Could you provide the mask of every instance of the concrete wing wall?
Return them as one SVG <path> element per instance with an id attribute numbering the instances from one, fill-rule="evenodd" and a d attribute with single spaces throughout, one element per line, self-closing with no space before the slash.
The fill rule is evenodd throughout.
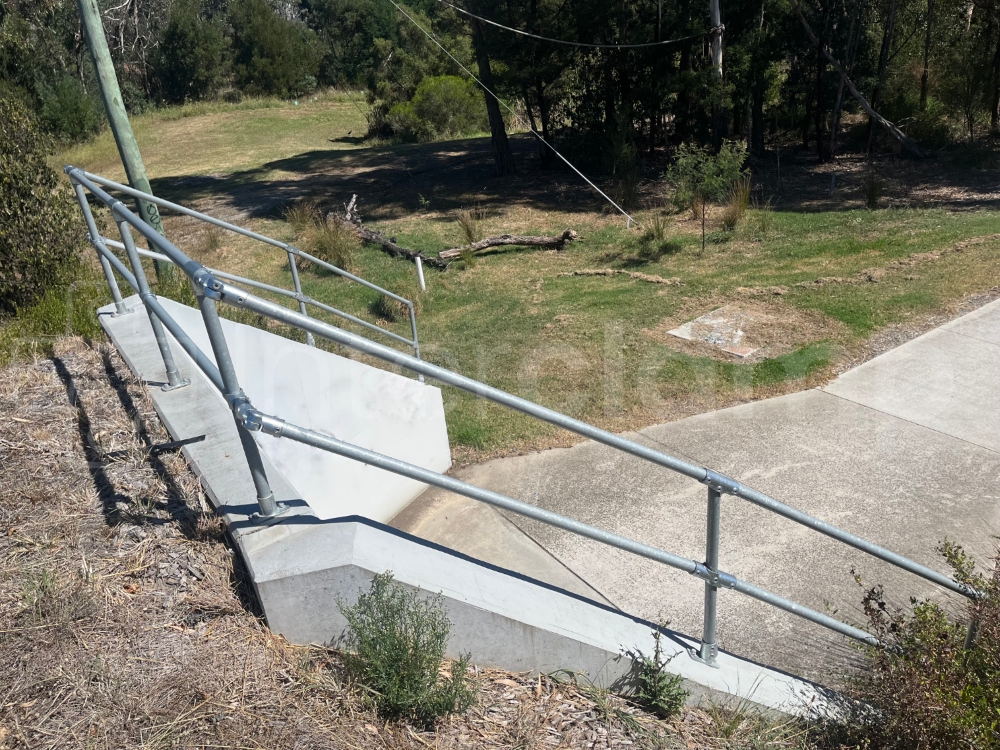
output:
<path id="1" fill-rule="evenodd" d="M 441 392 L 438 388 L 246 325 L 223 319 L 222 323 L 242 388 L 257 408 L 287 421 L 438 472 L 448 471 L 451 460 Z M 278 469 L 285 475 L 320 519 L 357 515 L 381 522 L 387 521 L 427 488 L 424 484 L 285 439 L 256 434 L 257 442 Z M 199 311 L 168 299 L 158 300 L 213 362 L 214 357 Z M 121 318 L 121 324 L 149 325 L 143 314 Z M 180 347 L 170 339 L 176 352 Z"/>

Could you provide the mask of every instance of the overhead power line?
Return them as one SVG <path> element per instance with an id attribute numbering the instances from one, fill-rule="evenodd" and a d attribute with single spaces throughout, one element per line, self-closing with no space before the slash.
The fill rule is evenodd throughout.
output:
<path id="1" fill-rule="evenodd" d="M 664 41 L 632 44 L 605 44 L 576 42 L 545 37 L 507 26 L 477 15 L 443 0 L 437 1 L 467 16 L 506 31 L 542 41 L 576 47 L 591 48 L 631 49 L 663 46 L 702 37 L 713 33 L 713 31 L 701 32 L 683 37 Z"/>
<path id="2" fill-rule="evenodd" d="M 453 61 L 473 80 L 513 115 L 516 120 L 524 126 L 543 144 L 548 148 L 609 203 L 631 222 L 641 226 L 634 218 L 552 146 L 533 128 L 521 118 L 517 112 L 493 92 L 446 48 L 440 43 L 432 33 L 425 29 L 398 4 L 393 0 L 388 1 Z"/>

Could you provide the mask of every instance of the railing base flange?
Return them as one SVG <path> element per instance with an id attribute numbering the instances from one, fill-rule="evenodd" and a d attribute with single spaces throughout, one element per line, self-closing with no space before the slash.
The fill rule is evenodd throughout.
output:
<path id="1" fill-rule="evenodd" d="M 272 515 L 266 516 L 258 512 L 251 515 L 249 520 L 256 525 L 261 526 L 268 526 L 278 521 L 291 508 L 286 503 L 276 503 L 276 512 Z"/>
<path id="2" fill-rule="evenodd" d="M 167 383 L 160 386 L 160 390 L 165 391 L 165 392 L 179 389 L 191 384 L 191 380 L 186 378 L 175 384 L 171 384 Z"/>
<path id="3" fill-rule="evenodd" d="M 715 644 L 709 646 L 703 643 L 699 649 L 691 648 L 687 650 L 689 655 L 692 659 L 712 668 L 718 669 L 719 666 L 717 662 L 718 648 Z"/>

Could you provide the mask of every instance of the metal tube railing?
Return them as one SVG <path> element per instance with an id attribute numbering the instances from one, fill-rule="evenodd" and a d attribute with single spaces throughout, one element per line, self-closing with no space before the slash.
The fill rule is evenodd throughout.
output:
<path id="1" fill-rule="evenodd" d="M 735 590 L 851 638 L 873 646 L 884 645 L 877 637 L 771 592 L 740 580 L 730 574 L 710 569 L 703 563 L 691 560 L 500 494 L 418 466 L 341 441 L 329 436 L 291 424 L 255 410 L 250 417 L 254 428 L 272 436 L 286 438 L 456 493 L 518 514 L 686 572 L 708 582 L 713 581 L 719 586 Z"/>
<path id="2" fill-rule="evenodd" d="M 285 323 L 308 330 L 319 336 L 506 406 L 687 476 L 716 489 L 721 493 L 744 498 L 777 514 L 815 530 L 965 596 L 974 597 L 975 591 L 931 569 L 742 485 L 734 479 L 663 453 L 620 436 L 432 364 L 407 355 L 315 319 L 303 319 L 294 312 L 220 282 L 220 290 L 225 301 Z"/>
<path id="3" fill-rule="evenodd" d="M 218 227 L 284 250 L 289 256 L 290 268 L 296 292 L 301 294 L 298 272 L 292 256 L 301 257 L 335 274 L 366 287 L 408 306 L 414 334 L 413 341 L 403 340 L 414 348 L 415 356 L 419 357 L 419 346 L 416 340 L 414 308 L 412 301 L 310 254 L 288 243 L 282 242 L 189 208 L 137 190 L 131 187 L 85 171 L 76 169 L 77 174 L 92 182 L 128 195 L 203 221 Z M 308 313 L 302 308 L 300 300 L 300 311 L 304 316 Z"/>
<path id="4" fill-rule="evenodd" d="M 721 515 L 721 493 L 710 487 L 708 491 L 706 548 L 706 568 L 716 576 L 713 580 L 706 579 L 705 584 L 703 630 L 703 636 L 698 656 L 709 665 L 715 663 L 718 651 L 716 635 L 717 627 L 717 606 Z"/>
<path id="5" fill-rule="evenodd" d="M 115 305 L 117 315 L 123 315 L 132 311 L 124 305 L 118 285 L 109 262 L 103 255 L 99 253 L 99 259 Z M 85 194 L 82 185 L 74 184 L 74 192 L 83 209 L 84 218 L 90 238 L 96 238 L 100 237 L 95 221 L 87 203 Z"/>
<path id="6" fill-rule="evenodd" d="M 116 222 L 122 237 L 124 246 L 131 265 L 134 278 L 138 286 L 140 299 L 143 301 L 164 366 L 167 379 L 167 383 L 161 386 L 163 390 L 171 390 L 183 387 L 190 384 L 190 380 L 181 378 L 175 362 L 161 322 L 154 312 L 145 304 L 152 295 L 147 279 L 134 243 L 129 225 L 123 220 L 118 220 L 116 215 Z M 112 214 L 115 215 L 117 205 L 123 204 L 116 204 L 112 209 Z"/>
<path id="7" fill-rule="evenodd" d="M 873 635 L 718 570 L 722 494 L 742 498 L 976 601 L 982 593 L 942 574 L 784 504 L 729 477 L 695 465 L 439 367 L 263 299 L 217 278 L 210 270 L 192 260 L 76 169 L 66 168 L 75 185 L 82 184 L 100 200 L 112 206 L 117 218 L 135 228 L 187 274 L 199 292 L 199 303 L 219 366 L 212 381 L 227 395 L 243 439 L 245 433 L 254 452 L 258 449 L 249 432 L 259 430 L 275 437 L 284 437 L 457 493 L 685 571 L 705 581 L 705 606 L 701 647 L 693 655 L 714 666 L 717 654 L 717 589 L 731 589 L 870 645 L 886 645 Z M 215 299 L 257 313 L 515 409 L 692 478 L 709 486 L 705 563 L 699 563 L 519 501 L 286 422 L 255 409 L 238 386 L 214 303 Z M 100 240 L 91 239 L 100 254 L 135 287 L 140 284 Z M 147 310 L 161 318 L 172 334 L 177 326 L 151 294 Z M 270 500 L 270 513 L 257 485 L 262 518 L 270 518 L 281 511 Z M 191 357 L 211 377 L 204 355 Z M 975 636 L 975 620 L 969 626 L 967 642 L 970 647 Z M 197 347 L 188 339 L 180 343 L 190 355 Z"/>
<path id="8" fill-rule="evenodd" d="M 204 267 L 215 276 L 300 301 L 300 305 L 309 304 L 384 336 L 405 344 L 415 350 L 415 356 L 419 356 L 419 344 L 411 340 L 356 317 L 308 296 L 268 284 L 220 271 L 216 269 Z M 167 255 L 143 248 L 136 248 L 141 256 L 173 264 L 173 262 Z M 105 237 L 100 238 L 107 246 L 122 249 L 126 249 L 123 244 Z M 411 310 L 411 329 L 416 333 L 416 324 Z M 306 333 L 311 338 L 312 334 Z"/>

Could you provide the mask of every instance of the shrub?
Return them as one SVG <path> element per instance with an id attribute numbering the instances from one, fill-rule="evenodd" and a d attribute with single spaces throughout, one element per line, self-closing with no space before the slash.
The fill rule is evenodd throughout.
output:
<path id="1" fill-rule="evenodd" d="M 154 63 L 162 97 L 170 103 L 182 103 L 186 101 L 209 98 L 217 93 L 223 81 L 227 63 L 228 44 L 219 22 L 202 17 L 199 0 L 182 0 L 174 4 Z"/>
<path id="2" fill-rule="evenodd" d="M 463 209 L 459 211 L 456 219 L 462 231 L 466 241 L 466 244 L 471 245 L 483 239 L 483 230 L 482 223 L 486 216 L 485 211 L 482 207 L 476 207 L 472 209 Z"/>
<path id="3" fill-rule="evenodd" d="M 441 674 L 450 626 L 440 595 L 424 598 L 395 581 L 390 571 L 375 576 L 368 592 L 360 594 L 356 604 L 348 607 L 339 602 L 339 607 L 348 624 L 348 646 L 354 651 L 347 657 L 347 668 L 363 688 L 380 715 L 387 719 L 412 719 L 428 725 L 438 717 L 454 711 L 462 712 L 474 703 L 473 684 L 468 676 L 469 654 L 451 663 L 450 676 Z"/>
<path id="4" fill-rule="evenodd" d="M 70 194 L 46 163 L 46 143 L 37 124 L 22 104 L 12 99 L 0 99 L 0 315 L 13 313 L 43 296 L 46 292 L 68 281 L 78 260 L 77 252 L 82 247 L 84 234 L 82 220 Z"/>
<path id="5" fill-rule="evenodd" d="M 864 191 L 866 207 L 870 210 L 874 210 L 878 208 L 885 191 L 885 182 L 883 177 L 879 170 L 873 165 L 869 165 L 866 170 L 862 179 Z"/>
<path id="6" fill-rule="evenodd" d="M 285 220 L 300 234 L 300 241 L 305 250 L 319 259 L 345 270 L 350 270 L 353 263 L 354 254 L 360 245 L 357 235 L 348 227 L 333 217 L 325 217 L 314 203 L 301 201 L 293 204 L 284 210 Z M 296 265 L 301 270 L 305 270 L 314 265 L 308 260 L 297 258 Z"/>
<path id="7" fill-rule="evenodd" d="M 417 141 L 428 141 L 437 138 L 457 137 L 485 130 L 487 126 L 485 103 L 474 84 L 456 76 L 429 76 L 422 79 L 411 101 L 395 104 L 385 118 L 395 134 L 406 140 Z"/>
<path id="8" fill-rule="evenodd" d="M 650 221 L 648 227 L 639 238 L 639 245 L 636 255 L 637 263 L 646 263 L 658 261 L 663 255 L 673 253 L 679 250 L 679 245 L 666 237 L 667 220 L 663 217 L 656 214 Z"/>
<path id="9" fill-rule="evenodd" d="M 717 201 L 725 197 L 736 182 L 746 174 L 743 165 L 746 158 L 746 145 L 741 142 L 725 141 L 717 154 L 712 154 L 708 148 L 693 144 L 682 144 L 676 149 L 674 162 L 663 176 L 674 186 L 673 200 L 679 208 L 691 210 L 697 214 L 698 205 L 708 201 Z"/>
<path id="10" fill-rule="evenodd" d="M 727 231 L 734 231 L 743 219 L 749 207 L 751 194 L 751 183 L 749 175 L 744 175 L 733 183 L 728 193 L 722 217 L 723 228 Z"/>
<path id="11" fill-rule="evenodd" d="M 758 242 L 766 239 L 774 232 L 774 216 L 770 200 L 762 204 L 754 198 L 753 204 L 747 212 L 741 231 L 745 238 Z"/>
<path id="12" fill-rule="evenodd" d="M 315 35 L 303 25 L 280 17 L 265 0 L 235 0 L 230 6 L 229 18 L 233 29 L 233 57 L 235 78 L 240 87 L 250 93 L 279 96 L 299 96 L 315 89 L 320 55 Z"/>
<path id="13" fill-rule="evenodd" d="M 41 95 L 42 102 L 40 116 L 47 129 L 56 136 L 67 141 L 85 140 L 100 131 L 104 123 L 102 106 L 97 97 L 85 94 L 77 80 L 68 75 L 62 77 L 53 88 L 43 88 Z"/>
<path id="14" fill-rule="evenodd" d="M 655 647 L 653 656 L 648 656 L 637 650 L 631 655 L 638 665 L 634 697 L 639 704 L 662 719 L 670 719 L 679 714 L 686 702 L 689 693 L 683 689 L 681 676 L 665 671 L 665 667 L 673 657 L 664 660 L 661 647 L 662 632 L 658 629 L 653 631 Z"/>
<path id="15" fill-rule="evenodd" d="M 961 547 L 946 541 L 938 548 L 953 570 L 955 579 L 985 593 L 984 599 L 969 606 L 968 618 L 978 616 L 978 639 L 972 649 L 965 649 L 966 623 L 951 621 L 937 602 L 911 600 L 910 612 L 889 609 L 881 585 L 866 590 L 863 602 L 869 631 L 889 645 L 888 649 L 866 648 L 866 664 L 850 688 L 860 707 L 847 725 L 854 741 L 866 747 L 900 750 L 912 748 L 943 748 L 974 747 L 980 750 L 1000 749 L 1000 557 L 996 558 L 990 576 L 976 572 L 973 562 Z"/>

